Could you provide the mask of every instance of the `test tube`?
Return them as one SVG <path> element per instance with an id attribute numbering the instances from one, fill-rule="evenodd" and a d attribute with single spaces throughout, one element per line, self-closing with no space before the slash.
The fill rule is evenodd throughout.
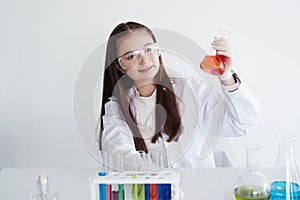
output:
<path id="1" fill-rule="evenodd" d="M 119 200 L 124 200 L 125 195 L 124 194 L 124 184 L 120 184 L 118 185 L 119 189 L 118 187 L 119 193 Z"/>
<path id="2" fill-rule="evenodd" d="M 150 184 L 146 184 L 144 185 L 145 191 L 145 200 L 150 200 Z"/>
<path id="3" fill-rule="evenodd" d="M 111 155 L 112 159 L 111 167 L 113 171 L 123 171 L 123 157 L 121 153 L 116 152 Z M 112 189 L 112 194 L 111 199 L 114 200 L 124 200 L 124 184 L 113 184 L 111 185 Z M 117 173 L 119 172 L 114 172 Z"/>
<path id="4" fill-rule="evenodd" d="M 157 188 L 158 200 L 163 200 L 163 184 L 157 184 Z"/>
<path id="5" fill-rule="evenodd" d="M 126 154 L 124 154 L 123 159 L 123 166 L 122 166 L 125 171 L 138 171 L 138 170 L 142 165 L 142 160 L 140 155 L 138 151 L 134 151 L 136 152 L 126 152 Z"/>
<path id="6" fill-rule="evenodd" d="M 103 152 L 101 152 L 102 158 L 102 166 L 104 167 L 102 167 L 104 171 L 108 172 L 109 170 L 110 172 L 109 165 L 110 158 L 109 157 L 109 153 L 101 151 Z"/>
<path id="7" fill-rule="evenodd" d="M 164 167 L 163 154 L 159 151 L 154 151 L 150 153 L 151 159 L 156 168 L 156 169 L 160 169 Z"/>
<path id="8" fill-rule="evenodd" d="M 136 184 L 137 186 L 137 199 L 140 200 L 145 200 L 145 189 L 144 184 Z"/>
<path id="9" fill-rule="evenodd" d="M 112 194 L 111 199 L 114 200 L 119 200 L 119 189 L 118 184 L 112 184 L 111 188 L 112 186 Z"/>
<path id="10" fill-rule="evenodd" d="M 140 156 L 140 157 L 142 161 L 142 165 L 141 169 L 145 170 L 144 169 L 148 166 L 146 166 L 147 162 L 146 153 L 144 151 L 140 150 L 138 151 Z"/>
<path id="11" fill-rule="evenodd" d="M 157 184 L 150 184 L 150 200 L 158 200 L 158 197 Z"/>
<path id="12" fill-rule="evenodd" d="M 99 184 L 99 196 L 100 200 L 106 200 L 106 184 Z M 99 171 L 98 176 L 106 176 L 107 174 L 107 172 L 100 172 Z"/>
<path id="13" fill-rule="evenodd" d="M 106 184 L 106 200 L 111 200 L 112 194 L 112 189 L 111 186 L 112 188 L 111 184 Z"/>
<path id="14" fill-rule="evenodd" d="M 123 155 L 120 153 L 115 153 L 113 159 L 113 167 L 114 171 L 120 171 L 120 172 L 124 170 L 123 161 Z"/>
<path id="15" fill-rule="evenodd" d="M 124 199 L 128 200 L 126 199 L 132 199 L 132 185 L 130 184 L 125 184 L 124 187 Z"/>
<path id="16" fill-rule="evenodd" d="M 162 192 L 163 196 L 163 200 L 171 200 L 172 196 L 171 189 L 171 184 L 160 184 L 162 185 L 163 193 Z"/>

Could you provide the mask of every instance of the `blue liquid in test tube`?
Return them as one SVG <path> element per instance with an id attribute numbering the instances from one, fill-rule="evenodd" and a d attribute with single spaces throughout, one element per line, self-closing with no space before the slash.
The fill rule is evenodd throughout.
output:
<path id="1" fill-rule="evenodd" d="M 99 184 L 99 196 L 100 200 L 106 200 L 106 184 Z M 107 172 L 100 172 L 99 171 L 98 176 L 106 176 L 107 174 Z"/>
<path id="2" fill-rule="evenodd" d="M 146 184 L 144 185 L 145 189 L 145 200 L 150 200 L 150 184 Z"/>
<path id="3" fill-rule="evenodd" d="M 163 199 L 166 200 L 171 200 L 171 184 L 162 184 L 163 186 Z"/>

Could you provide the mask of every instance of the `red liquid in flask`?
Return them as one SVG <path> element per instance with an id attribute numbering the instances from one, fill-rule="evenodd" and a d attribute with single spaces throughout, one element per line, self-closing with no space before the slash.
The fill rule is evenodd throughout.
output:
<path id="1" fill-rule="evenodd" d="M 224 71 L 224 67 L 223 63 L 225 62 L 226 58 L 225 56 L 221 55 L 207 55 L 202 61 L 200 64 L 201 69 L 211 74 L 216 75 L 222 75 Z"/>

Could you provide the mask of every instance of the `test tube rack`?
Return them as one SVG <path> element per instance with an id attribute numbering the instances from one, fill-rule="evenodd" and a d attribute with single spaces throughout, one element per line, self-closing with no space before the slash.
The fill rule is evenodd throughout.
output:
<path id="1" fill-rule="evenodd" d="M 141 171 L 135 172 L 131 171 L 119 172 L 104 172 L 106 176 L 99 176 L 98 172 L 93 174 L 89 179 L 90 183 L 90 200 L 97 200 L 101 199 L 100 195 L 99 185 L 103 184 L 107 185 L 120 184 L 128 185 L 141 184 L 170 184 L 171 187 L 172 199 L 179 200 L 179 188 L 180 174 L 173 169 L 163 169 L 159 171 L 145 172 L 139 172 Z M 128 200 L 125 197 L 124 200 Z"/>

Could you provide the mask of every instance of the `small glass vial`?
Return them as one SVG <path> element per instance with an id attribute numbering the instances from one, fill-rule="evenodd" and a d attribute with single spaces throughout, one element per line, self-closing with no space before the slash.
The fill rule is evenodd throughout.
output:
<path id="1" fill-rule="evenodd" d="M 270 192 L 269 191 L 269 185 L 264 175 L 262 174 L 258 171 L 259 161 L 258 157 L 259 153 L 260 146 L 252 145 L 246 145 L 247 154 L 246 167 L 246 171 L 239 176 L 235 183 L 234 190 L 234 196 L 236 200 L 268 200 Z"/>
<path id="2" fill-rule="evenodd" d="M 273 173 L 271 185 L 270 190 L 271 188 L 270 195 L 270 200 L 300 200 L 300 191 L 297 167 L 295 160 L 294 153 L 294 144 L 296 140 L 296 136 L 291 134 L 278 134 L 279 146 L 279 151 L 277 157 L 276 162 Z"/>
<path id="3" fill-rule="evenodd" d="M 48 177 L 44 175 L 40 175 L 42 176 L 38 176 L 36 180 L 37 190 L 37 194 L 35 195 L 30 195 L 30 200 L 57 200 L 59 199 L 57 194 L 51 194 L 49 191 L 48 181 Z"/>

